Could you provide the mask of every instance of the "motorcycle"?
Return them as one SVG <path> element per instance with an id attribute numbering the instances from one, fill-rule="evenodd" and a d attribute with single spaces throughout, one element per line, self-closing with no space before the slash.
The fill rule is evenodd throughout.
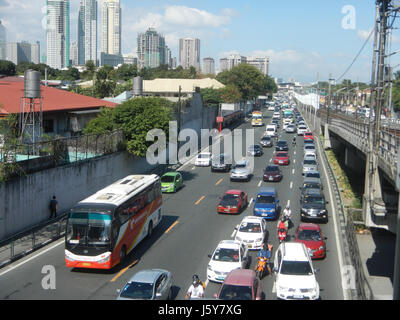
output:
<path id="1" fill-rule="evenodd" d="M 287 231 L 286 228 L 279 228 L 278 231 L 278 235 L 279 243 L 281 243 L 286 240 L 287 235 Z"/>
<path id="2" fill-rule="evenodd" d="M 265 257 L 258 257 L 258 263 L 256 269 L 256 273 L 257 277 L 261 280 L 265 275 L 266 270 L 267 266 L 267 258 Z"/>

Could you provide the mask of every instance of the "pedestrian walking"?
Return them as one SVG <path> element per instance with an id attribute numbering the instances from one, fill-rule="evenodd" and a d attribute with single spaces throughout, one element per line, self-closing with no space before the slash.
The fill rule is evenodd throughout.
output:
<path id="1" fill-rule="evenodd" d="M 58 201 L 56 200 L 56 196 L 53 196 L 51 202 L 50 200 L 49 208 L 51 213 L 50 215 L 50 219 L 55 218 L 57 216 L 58 208 Z"/>

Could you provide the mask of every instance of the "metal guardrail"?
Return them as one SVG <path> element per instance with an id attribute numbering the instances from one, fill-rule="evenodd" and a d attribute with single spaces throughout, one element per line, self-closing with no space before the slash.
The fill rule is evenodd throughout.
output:
<path id="1" fill-rule="evenodd" d="M 63 213 L 51 220 L 39 224 L 27 229 L 1 241 L 0 242 L 0 268 L 1 268 L 21 258 L 34 251 L 39 249 L 48 244 L 59 239 L 64 236 L 66 228 L 66 222 L 67 214 Z"/>

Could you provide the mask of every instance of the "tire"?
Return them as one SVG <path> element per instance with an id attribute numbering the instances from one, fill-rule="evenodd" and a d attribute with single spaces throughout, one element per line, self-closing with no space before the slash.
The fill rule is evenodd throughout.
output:
<path id="1" fill-rule="evenodd" d="M 148 230 L 146 238 L 149 239 L 151 238 L 153 231 L 153 224 L 151 220 L 149 223 Z"/>
<path id="2" fill-rule="evenodd" d="M 120 252 L 120 264 L 124 263 L 124 262 L 126 258 L 127 253 L 126 252 L 126 247 L 127 246 L 123 245 Z"/>

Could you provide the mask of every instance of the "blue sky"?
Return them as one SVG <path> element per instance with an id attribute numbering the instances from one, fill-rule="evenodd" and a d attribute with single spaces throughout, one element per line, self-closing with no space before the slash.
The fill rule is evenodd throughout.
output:
<path id="1" fill-rule="evenodd" d="M 172 50 L 173 56 L 178 57 L 178 38 L 183 37 L 198 37 L 201 41 L 201 58 L 211 56 L 216 60 L 218 68 L 218 59 L 232 53 L 239 53 L 246 56 L 270 56 L 270 76 L 287 79 L 292 77 L 300 81 L 315 81 L 319 72 L 319 80 L 327 80 L 330 72 L 334 78 L 338 78 L 352 61 L 364 42 L 374 24 L 375 0 L 338 0 L 332 1 L 310 0 L 305 1 L 291 0 L 282 1 L 264 0 L 239 1 L 233 0 L 157 0 L 135 1 L 121 0 L 122 10 L 122 53 L 136 53 L 136 33 L 145 31 L 148 27 L 152 26 L 166 37 L 167 44 Z M 7 27 L 9 41 L 33 41 L 40 40 L 45 49 L 45 31 L 41 25 L 44 14 L 45 0 L 0 0 L 0 18 Z M 368 82 L 371 74 L 372 42 L 371 40 L 345 78 Z M 79 0 L 71 0 L 71 40 L 76 40 Z M 345 29 L 341 26 L 346 15 L 342 10 L 344 6 L 352 6 L 355 10 L 355 29 Z M 393 51 L 399 50 L 400 39 L 399 30 L 394 30 L 392 45 Z M 391 62 L 394 66 L 400 63 L 400 57 L 393 56 Z M 98 1 L 99 20 L 101 20 L 101 1 Z M 99 44 L 101 39 L 100 24 L 99 26 Z"/>

